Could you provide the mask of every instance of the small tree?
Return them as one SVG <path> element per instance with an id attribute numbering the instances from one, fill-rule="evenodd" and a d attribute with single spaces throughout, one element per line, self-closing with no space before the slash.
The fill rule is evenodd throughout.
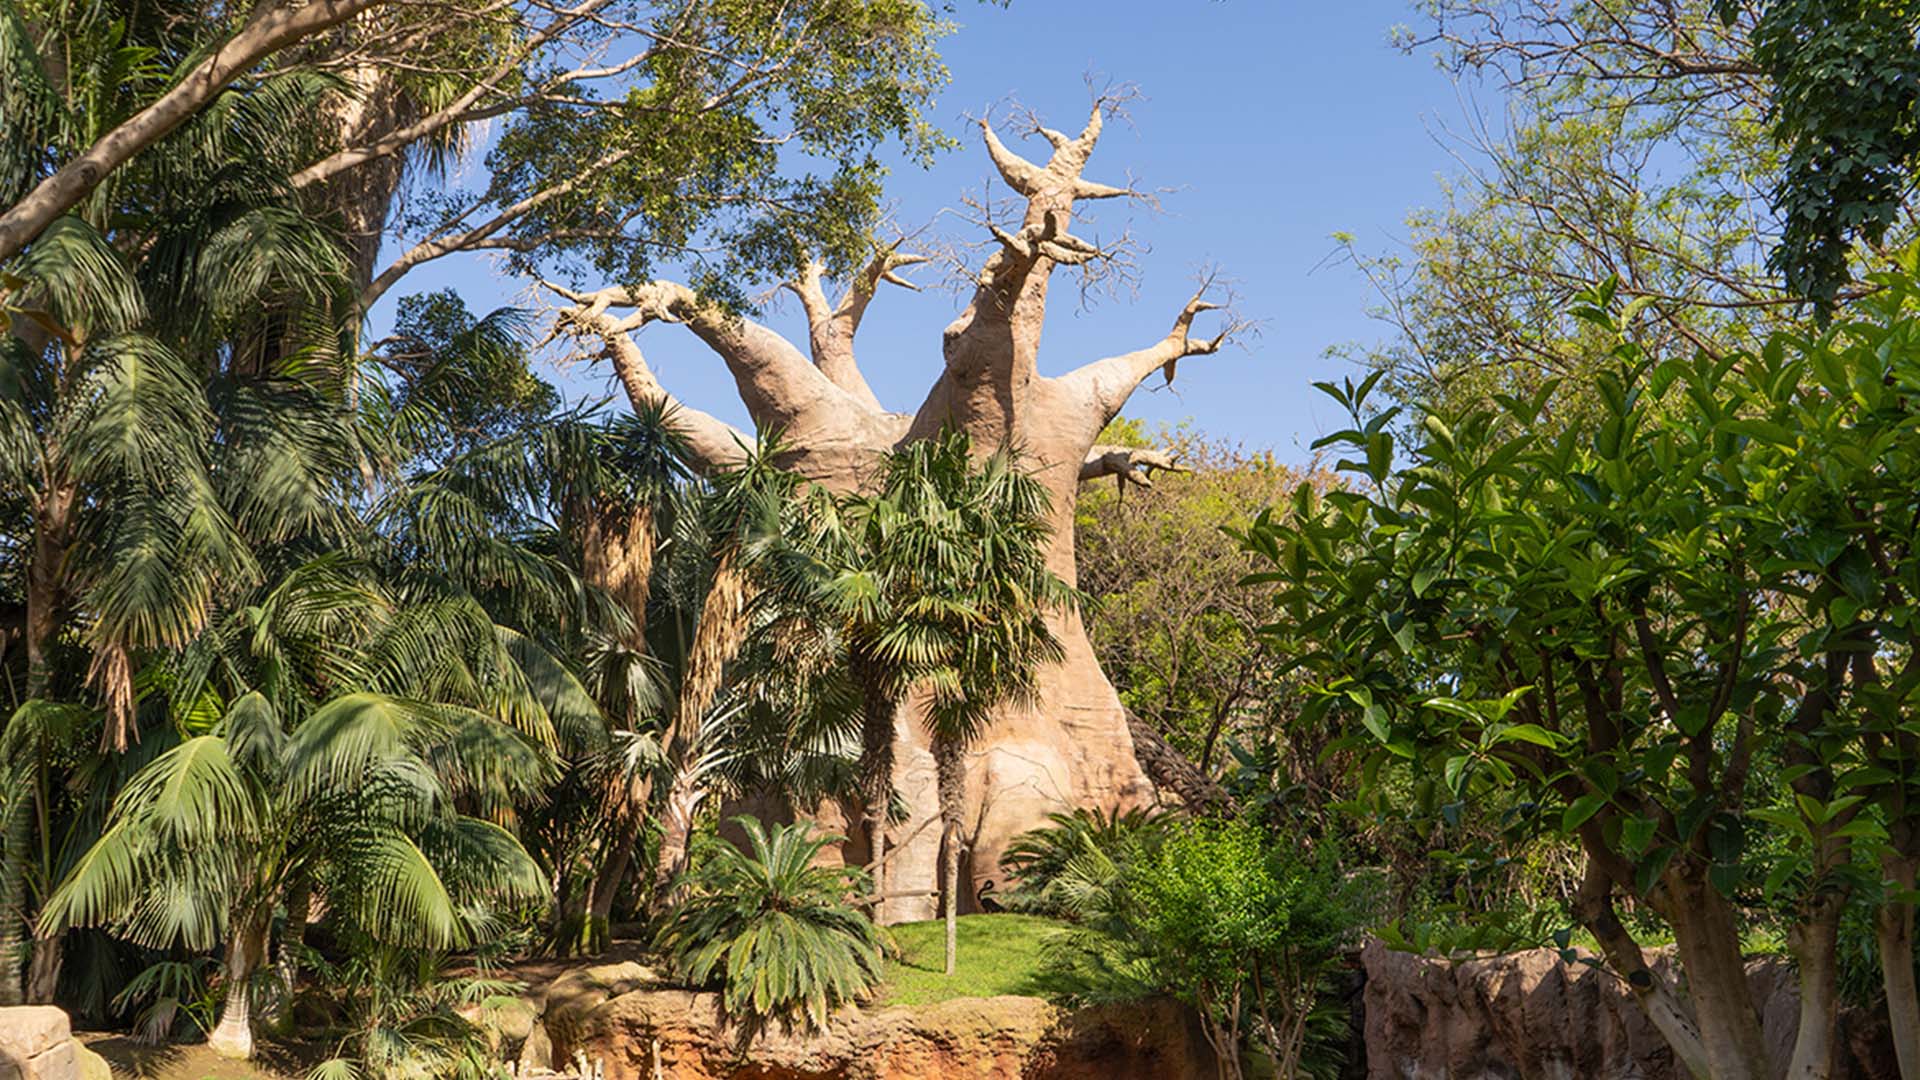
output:
<path id="1" fill-rule="evenodd" d="M 1258 828 L 1241 822 L 1203 821 L 1177 832 L 1121 874 L 1129 939 L 1157 983 L 1197 1007 L 1223 1077 L 1241 1077 L 1240 1046 L 1243 1037 L 1256 1038 L 1271 1055 L 1279 1078 L 1299 1076 L 1308 1020 L 1323 981 L 1361 918 L 1328 851 L 1313 856 L 1287 843 L 1269 847 Z"/>

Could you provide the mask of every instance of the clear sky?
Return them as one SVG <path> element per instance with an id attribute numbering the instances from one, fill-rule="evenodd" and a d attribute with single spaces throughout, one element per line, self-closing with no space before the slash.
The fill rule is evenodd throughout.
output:
<path id="1" fill-rule="evenodd" d="M 1146 343 L 1164 334 L 1202 268 L 1214 266 L 1234 282 L 1243 314 L 1260 322 L 1260 334 L 1243 348 L 1185 362 L 1172 390 L 1156 390 L 1158 375 L 1135 396 L 1126 413 L 1153 421 L 1193 420 L 1200 428 L 1297 461 L 1337 419 L 1309 383 L 1345 373 L 1348 363 L 1324 355 L 1331 345 L 1381 338 L 1384 329 L 1367 315 L 1376 296 L 1352 267 L 1328 261 L 1334 232 L 1350 232 L 1370 252 L 1402 246 L 1406 212 L 1438 201 L 1438 178 L 1458 168 L 1432 133 L 1462 114 L 1460 93 L 1427 55 L 1405 55 L 1388 43 L 1390 29 L 1421 18 L 1407 0 L 1015 0 L 1010 7 L 956 5 L 958 29 L 941 50 L 953 77 L 930 118 L 964 140 L 929 169 L 897 167 L 888 187 L 900 221 L 972 239 L 961 221 L 939 212 L 982 184 L 992 170 L 965 118 L 1014 97 L 1055 127 L 1077 129 L 1087 110 L 1086 75 L 1135 82 L 1146 98 L 1131 108 L 1132 125 L 1110 126 L 1087 172 L 1093 179 L 1167 189 L 1160 213 L 1096 203 L 1099 234 L 1128 225 L 1144 243 L 1139 290 L 1077 311 L 1073 291 L 1058 280 L 1039 362 L 1046 375 Z M 885 290 L 871 308 L 858 345 L 863 370 L 888 408 L 911 412 L 940 369 L 940 332 L 963 301 L 954 292 Z M 639 339 L 662 381 L 685 401 L 745 425 L 730 379 L 717 359 L 680 327 L 654 326 Z M 405 294 L 453 284 L 476 312 L 525 301 L 524 283 L 500 275 L 485 257 L 460 257 L 417 269 L 396 291 Z M 610 372 L 602 365 L 547 373 L 573 398 L 610 393 Z M 788 297 L 765 317 L 803 342 L 796 304 Z M 391 322 L 391 297 L 373 312 L 376 332 Z M 1044 142 L 1015 147 L 1043 157 Z"/>

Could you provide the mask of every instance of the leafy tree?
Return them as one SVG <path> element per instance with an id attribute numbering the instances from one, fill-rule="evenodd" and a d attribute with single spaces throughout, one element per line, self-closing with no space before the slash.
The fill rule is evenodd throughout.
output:
<path id="1" fill-rule="evenodd" d="M 1109 425 L 1103 443 L 1138 446 L 1164 456 L 1168 464 L 1150 483 L 1122 480 L 1110 491 L 1090 487 L 1078 500 L 1075 535 L 1079 587 L 1087 597 L 1088 636 L 1124 703 L 1213 780 L 1227 762 L 1225 747 L 1244 731 L 1278 723 L 1296 706 L 1294 689 L 1279 675 L 1284 666 L 1254 629 L 1260 622 L 1258 600 L 1239 585 L 1252 564 L 1224 528 L 1244 528 L 1262 508 L 1283 500 L 1303 478 L 1298 471 L 1276 462 L 1270 453 L 1254 453 L 1183 426 L 1148 437 L 1136 422 L 1121 420 Z"/>
<path id="2" fill-rule="evenodd" d="M 1852 252 L 1856 244 L 1878 245 L 1885 241 L 1909 198 L 1920 153 L 1920 44 L 1920 16 L 1906 4 L 1875 0 L 1766 0 L 1752 31 L 1753 60 L 1771 79 L 1770 130 L 1786 155 L 1770 198 L 1783 227 L 1768 262 L 1796 295 L 1812 300 L 1823 317 L 1831 315 L 1838 293 L 1855 282 Z M 1716 0 L 1715 6 L 1730 23 L 1742 15 L 1732 0 Z"/>
<path id="3" fill-rule="evenodd" d="M 733 819 L 749 841 L 746 849 L 717 838 L 705 845 L 688 869 L 684 899 L 673 908 L 657 939 L 682 977 L 698 985 L 720 984 L 727 1012 L 742 1020 L 745 1039 L 770 1019 L 820 1029 L 835 1008 L 864 998 L 882 978 L 879 933 L 871 921 L 848 902 L 869 884 L 861 870 L 816 865 L 815 855 L 836 837 L 818 832 L 807 821 L 776 827 L 769 833 L 757 820 L 744 816 Z"/>
<path id="4" fill-rule="evenodd" d="M 1835 1031 L 1834 936 L 1848 902 L 1884 904 L 1896 937 L 1910 910 L 1912 733 L 1900 730 L 1914 689 L 1912 666 L 1884 672 L 1876 651 L 1909 655 L 1912 468 L 1908 453 L 1912 262 L 1842 325 L 1815 339 L 1780 335 L 1758 353 L 1658 361 L 1639 344 L 1632 304 L 1616 312 L 1611 282 L 1590 294 L 1577 313 L 1612 343 L 1595 389 L 1602 413 L 1593 425 L 1544 425 L 1553 386 L 1483 408 L 1427 407 L 1411 446 L 1395 440 L 1395 411 L 1367 406 L 1376 379 L 1323 388 L 1351 412 L 1352 425 L 1325 440 L 1356 453 L 1340 466 L 1358 478 L 1353 490 L 1299 493 L 1290 519 L 1257 521 L 1247 542 L 1269 564 L 1280 619 L 1271 628 L 1319 677 L 1319 709 L 1348 721 L 1354 744 L 1371 747 L 1372 796 L 1388 799 L 1396 765 L 1443 785 L 1459 807 L 1509 787 L 1521 794 L 1514 835 L 1578 838 L 1587 866 L 1572 909 L 1688 1068 L 1701 1076 L 1754 1076 L 1772 1071 L 1740 959 L 1742 912 L 1761 910 L 1782 921 L 1799 963 L 1804 1014 L 1790 1063 L 1795 1075 L 1824 1075 Z M 1690 989 L 1691 1010 L 1649 966 L 1617 907 L 1628 898 L 1672 928 Z M 1897 1018 L 1908 1008 L 1906 938 L 1889 972 L 1888 1001 Z"/>
<path id="5" fill-rule="evenodd" d="M 1201 819 L 1175 828 L 1162 837 L 1140 834 L 1113 848 L 1095 848 L 1113 869 L 1088 898 L 1086 930 L 1068 934 L 1052 966 L 1052 978 L 1066 982 L 1080 998 L 1168 992 L 1195 1006 L 1223 1077 L 1245 1076 L 1242 1042 L 1255 1039 L 1271 1058 L 1277 1076 L 1321 1075 L 1325 1070 L 1306 1067 L 1309 1026 L 1324 983 L 1362 916 L 1355 887 L 1344 879 L 1328 845 L 1313 853 L 1270 840 L 1258 826 L 1239 821 Z"/>
<path id="6" fill-rule="evenodd" d="M 329 702 L 289 733 L 265 697 L 253 693 L 235 701 L 212 732 L 183 739 L 134 776 L 118 799 L 106 830 L 50 898 L 40 920 L 52 926 L 107 926 L 154 947 L 223 948 L 226 1007 L 208 1042 L 221 1054 L 249 1058 L 253 1048 L 249 1005 L 253 978 L 264 965 L 272 919 L 286 887 L 303 871 L 329 882 L 328 896 L 353 923 L 377 939 L 436 948 L 470 944 L 486 932 L 485 902 L 508 904 L 542 896 L 544 883 L 516 839 L 496 824 L 456 812 L 456 796 L 486 783 L 486 778 L 522 787 L 538 782 L 543 764 L 535 748 L 492 736 L 490 719 L 449 715 L 378 695 L 349 695 Z"/>

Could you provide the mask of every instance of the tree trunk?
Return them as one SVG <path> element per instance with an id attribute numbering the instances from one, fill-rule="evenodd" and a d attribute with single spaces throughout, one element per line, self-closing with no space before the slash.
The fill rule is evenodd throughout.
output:
<path id="1" fill-rule="evenodd" d="M 942 885 L 942 903 L 945 926 L 945 975 L 954 975 L 957 962 L 957 919 L 960 888 L 959 872 L 966 784 L 964 746 L 956 738 L 935 734 L 932 745 L 937 767 L 937 784 L 943 828 L 944 871 Z"/>
<path id="2" fill-rule="evenodd" d="M 61 577 L 66 552 L 71 540 L 71 519 L 77 493 L 72 484 L 51 484 L 37 499 L 34 518 L 34 540 L 28 569 L 24 636 L 27 661 L 26 697 L 30 700 L 49 696 L 52 672 L 49 650 L 57 629 L 58 609 L 62 598 Z M 21 961 L 27 925 L 31 922 L 27 893 L 27 879 L 35 826 L 34 812 L 24 784 L 16 786 L 8 801 L 4 856 L 0 864 L 0 970 L 0 1005 L 23 1004 Z M 49 960 L 57 971 L 57 955 Z"/>
<path id="3" fill-rule="evenodd" d="M 1619 920 L 1613 903 L 1611 879 L 1591 856 L 1585 874 L 1574 900 L 1573 915 L 1595 938 L 1613 971 L 1625 981 L 1655 1028 L 1659 1031 L 1684 1068 L 1699 1080 L 1707 1080 L 1710 1071 L 1704 1045 L 1695 1022 L 1666 981 L 1646 963 L 1642 949 Z"/>
<path id="4" fill-rule="evenodd" d="M 613 905 L 630 868 L 639 840 L 639 822 L 618 829 L 615 842 L 590 888 L 582 948 L 587 955 L 596 955 L 606 949 L 611 939 L 610 927 Z"/>
<path id="5" fill-rule="evenodd" d="M 1705 879 L 1705 866 L 1683 855 L 1687 863 L 1668 870 L 1664 884 L 1672 899 L 1665 914 L 1673 928 L 1710 1074 L 1717 1080 L 1770 1077 L 1776 1075 L 1763 1038 L 1758 1012 L 1753 1002 L 1731 905 Z"/>
<path id="6" fill-rule="evenodd" d="M 217 1026 L 209 1035 L 207 1045 L 216 1055 L 234 1059 L 252 1059 L 254 1047 L 250 1013 L 250 981 L 264 959 L 269 919 L 256 913 L 233 926 L 233 935 L 228 944 L 223 972 L 227 984 L 224 1007 Z"/>
<path id="7" fill-rule="evenodd" d="M 32 1004 L 53 1004 L 56 1000 L 64 953 L 64 931 L 57 931 L 50 936 L 43 936 L 36 932 L 32 940 L 32 957 L 28 975 L 26 1001 Z"/>
<path id="8" fill-rule="evenodd" d="M 877 898 L 872 915 L 876 922 L 886 924 L 887 900 L 887 847 L 894 761 L 895 703 L 887 697 L 876 673 L 856 661 L 854 665 L 854 676 L 861 686 L 863 698 L 862 729 L 862 749 L 858 765 L 862 815 L 869 846 L 868 865 L 873 893 Z"/>
<path id="9" fill-rule="evenodd" d="M 299 988 L 299 957 L 310 912 L 312 892 L 310 880 L 303 875 L 288 886 L 285 901 L 286 914 L 275 948 L 275 966 L 280 985 L 280 995 L 274 1023 L 285 1024 L 291 1019 L 293 1000 Z"/>
<path id="10" fill-rule="evenodd" d="M 698 783 L 692 763 L 685 763 L 676 772 L 661 812 L 662 840 L 655 871 L 656 903 L 671 902 L 678 890 L 674 887 L 676 880 L 687 867 L 690 839 L 699 805 L 705 800 L 706 793 Z"/>
<path id="11" fill-rule="evenodd" d="M 1883 982 L 1896 1057 L 1903 1080 L 1920 1080 L 1920 994 L 1916 990 L 1914 951 L 1915 907 L 1909 900 L 1889 900 L 1876 910 L 1876 939 L 1883 972 Z M 1885 874 L 1898 890 L 1910 893 L 1916 888 L 1916 871 L 1920 869 L 1920 856 L 1889 853 L 1883 863 Z"/>
<path id="12" fill-rule="evenodd" d="M 1798 968 L 1800 1007 L 1795 1041 L 1786 1076 L 1788 1080 L 1827 1080 L 1833 1070 L 1838 1009 L 1837 966 L 1838 933 L 1844 898 L 1824 892 L 1815 898 L 1812 910 L 1789 933 L 1789 943 Z"/>

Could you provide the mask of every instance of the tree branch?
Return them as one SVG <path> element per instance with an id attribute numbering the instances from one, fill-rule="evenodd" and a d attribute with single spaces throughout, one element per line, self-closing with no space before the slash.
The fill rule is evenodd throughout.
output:
<path id="1" fill-rule="evenodd" d="M 81 202 L 107 175 L 183 123 L 209 103 L 236 78 L 279 50 L 340 23 L 389 0 L 312 0 L 298 5 L 288 2 L 263 6 L 255 11 L 245 26 L 157 100 L 100 138 L 88 150 L 39 183 L 31 193 L 0 216 L 0 261 L 15 255 L 57 218 Z"/>
<path id="2" fill-rule="evenodd" d="M 1154 371 L 1160 371 L 1169 385 L 1175 377 L 1178 361 L 1188 356 L 1209 355 L 1216 352 L 1236 335 L 1248 330 L 1251 324 L 1230 316 L 1219 332 L 1210 337 L 1196 337 L 1191 334 L 1194 320 L 1205 311 L 1221 310 L 1223 306 L 1204 299 L 1213 284 L 1209 277 L 1184 306 L 1165 337 L 1142 349 L 1090 363 L 1061 377 L 1061 382 L 1072 386 L 1096 406 L 1102 426 L 1116 415 L 1140 383 Z"/>
<path id="3" fill-rule="evenodd" d="M 1156 472 L 1180 473 L 1189 471 L 1178 464 L 1170 454 L 1156 449 L 1101 444 L 1091 447 L 1079 473 L 1079 479 L 1084 482 L 1114 475 L 1119 491 L 1123 493 L 1129 484 L 1145 489 L 1153 488 L 1152 474 Z"/>
<path id="4" fill-rule="evenodd" d="M 665 281 L 656 281 L 631 288 L 609 287 L 590 293 L 575 293 L 550 283 L 546 287 L 573 300 L 591 316 L 600 316 L 614 308 L 631 308 L 634 314 L 614 324 L 627 332 L 657 321 L 683 324 L 720 356 L 733 375 L 743 403 L 759 427 L 791 430 L 818 419 L 841 416 L 860 407 L 854 397 L 834 384 L 780 334 L 702 298 L 686 285 Z"/>
<path id="5" fill-rule="evenodd" d="M 695 457 L 702 472 L 716 472 L 744 460 L 753 443 L 752 437 L 708 413 L 685 406 L 660 384 L 630 334 L 635 327 L 608 314 L 608 304 L 596 294 L 581 294 L 544 280 L 545 287 L 576 305 L 559 313 L 548 341 L 563 334 L 578 338 L 598 338 L 634 408 L 664 407 Z"/>
<path id="6" fill-rule="evenodd" d="M 881 282 L 891 283 L 912 290 L 919 288 L 896 273 L 899 269 L 927 261 L 924 256 L 900 252 L 898 243 L 879 247 L 870 261 L 855 275 L 838 304 L 832 304 L 826 297 L 823 266 L 815 259 L 808 260 L 799 278 L 783 285 L 799 297 L 809 325 L 809 341 L 814 364 L 834 384 L 872 411 L 885 411 L 858 368 L 854 351 L 854 340 L 866 308 Z"/>

